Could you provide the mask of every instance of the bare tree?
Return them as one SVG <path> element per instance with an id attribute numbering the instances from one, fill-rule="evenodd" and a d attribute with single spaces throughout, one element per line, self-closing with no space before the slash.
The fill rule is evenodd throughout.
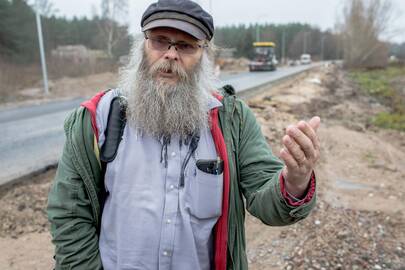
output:
<path id="1" fill-rule="evenodd" d="M 386 44 L 382 41 L 382 37 L 388 34 L 389 29 L 391 25 L 394 13 L 394 7 L 391 0 L 347 0 L 343 13 L 343 22 L 341 25 L 341 29 L 343 40 L 344 60 L 346 67 L 364 67 L 368 68 L 379 67 L 385 67 L 388 62 L 388 49 Z"/>
<path id="2" fill-rule="evenodd" d="M 128 0 L 102 0 L 101 5 L 101 18 L 100 27 L 104 37 L 105 37 L 106 51 L 109 57 L 112 58 L 113 56 L 113 50 L 114 48 L 126 34 L 126 31 L 122 31 L 120 24 L 127 24 L 126 20 L 128 13 L 129 3 L 128 5 Z"/>

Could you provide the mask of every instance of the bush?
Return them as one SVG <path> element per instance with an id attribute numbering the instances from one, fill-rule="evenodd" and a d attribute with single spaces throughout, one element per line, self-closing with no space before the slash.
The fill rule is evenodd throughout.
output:
<path id="1" fill-rule="evenodd" d="M 384 128 L 393 129 L 404 131 L 405 131 L 405 115 L 403 114 L 395 114 L 384 112 L 378 114 L 373 118 L 372 123 L 377 126 Z"/>

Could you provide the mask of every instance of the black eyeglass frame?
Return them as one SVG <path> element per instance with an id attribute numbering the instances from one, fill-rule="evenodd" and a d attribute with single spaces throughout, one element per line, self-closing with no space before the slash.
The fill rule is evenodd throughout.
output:
<path id="1" fill-rule="evenodd" d="M 185 44 L 193 46 L 197 46 L 199 48 L 207 48 L 208 46 L 208 44 L 204 43 L 205 44 L 200 44 L 196 43 L 195 45 L 188 42 L 183 41 L 177 42 L 173 42 L 168 39 L 161 39 L 155 38 L 148 36 L 144 31 L 144 36 L 145 40 L 160 41 L 164 41 L 166 42 L 168 46 L 167 49 L 163 50 L 155 49 L 157 48 L 151 48 L 158 51 L 165 52 L 169 50 L 173 46 L 177 52 L 178 51 L 181 54 L 191 55 L 196 53 L 198 49 L 191 53 L 187 53 L 180 49 L 180 51 L 177 46 L 178 45 Z"/>

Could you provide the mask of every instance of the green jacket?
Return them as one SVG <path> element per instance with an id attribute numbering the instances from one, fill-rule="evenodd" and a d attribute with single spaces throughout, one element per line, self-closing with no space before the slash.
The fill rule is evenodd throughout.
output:
<path id="1" fill-rule="evenodd" d="M 223 104 L 218 113 L 219 123 L 225 141 L 229 164 L 230 181 L 228 223 L 227 262 L 227 269 L 242 270 L 248 269 L 246 250 L 244 221 L 245 217 L 245 207 L 243 196 L 246 200 L 246 209 L 265 224 L 273 226 L 280 226 L 292 224 L 306 217 L 315 205 L 316 197 L 314 193 L 310 201 L 302 205 L 295 207 L 287 203 L 281 192 L 279 177 L 283 165 L 272 153 L 262 134 L 254 115 L 245 103 L 234 96 L 224 93 Z M 55 251 L 56 269 L 93 270 L 103 269 L 98 248 L 98 240 L 102 211 L 104 183 L 98 156 L 98 147 L 96 143 L 89 110 L 81 106 L 69 115 L 64 124 L 66 140 L 55 178 L 49 194 L 47 209 Z"/>

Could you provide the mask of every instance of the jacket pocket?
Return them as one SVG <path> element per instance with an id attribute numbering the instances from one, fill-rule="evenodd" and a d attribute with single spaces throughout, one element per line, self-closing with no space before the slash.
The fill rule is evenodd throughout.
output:
<path id="1" fill-rule="evenodd" d="M 190 213 L 196 217 L 200 219 L 204 219 L 218 217 L 221 215 L 222 209 L 223 178 L 223 173 L 218 175 L 206 173 L 202 171 L 195 167 L 196 172 L 194 177 L 190 180 L 190 188 L 189 193 L 190 197 Z"/>

